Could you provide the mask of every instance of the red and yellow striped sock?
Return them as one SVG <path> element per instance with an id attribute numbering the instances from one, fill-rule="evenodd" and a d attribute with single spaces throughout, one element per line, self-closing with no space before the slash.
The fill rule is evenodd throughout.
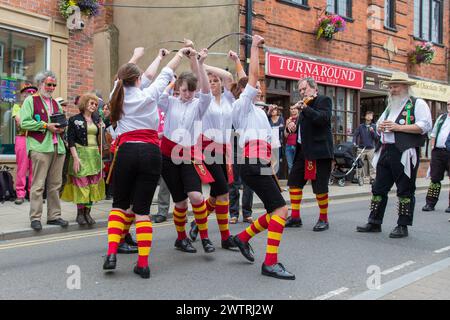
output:
<path id="1" fill-rule="evenodd" d="M 179 240 L 183 240 L 187 238 L 185 224 L 186 226 L 187 218 L 187 208 L 181 208 L 175 207 L 174 210 L 173 214 L 173 218 L 177 233 L 178 237 L 176 238 Z"/>
<path id="2" fill-rule="evenodd" d="M 148 258 L 151 250 L 152 240 L 152 223 L 149 221 L 136 221 L 136 237 L 138 245 L 138 259 L 137 266 L 142 268 L 143 267 L 148 267 Z"/>
<path id="3" fill-rule="evenodd" d="M 288 189 L 290 190 L 289 191 L 291 203 L 291 218 L 294 219 L 299 219 L 300 217 L 300 207 L 302 199 L 302 189 L 293 187 Z"/>
<path id="4" fill-rule="evenodd" d="M 208 218 L 205 200 L 200 203 L 196 205 L 192 204 L 193 211 L 196 224 L 198 226 L 199 232 L 201 239 L 209 238 L 208 237 Z"/>
<path id="5" fill-rule="evenodd" d="M 126 212 L 122 210 L 118 209 L 112 209 L 109 214 L 108 223 L 108 251 L 106 255 L 117 254 L 118 247 L 124 227 L 125 223 L 126 216 Z"/>
<path id="6" fill-rule="evenodd" d="M 329 201 L 328 197 L 328 193 L 323 193 L 325 194 L 317 194 L 316 197 L 320 210 L 320 213 L 319 220 L 326 222 L 328 222 L 328 205 Z"/>
<path id="7" fill-rule="evenodd" d="M 230 237 L 229 224 L 229 201 L 217 201 L 216 204 L 216 215 L 217 221 L 221 235 L 221 238 L 223 241 L 228 239 Z"/>
<path id="8" fill-rule="evenodd" d="M 256 220 L 248 227 L 238 235 L 239 239 L 244 242 L 248 242 L 252 237 L 268 228 L 269 224 L 271 218 L 269 214 L 265 213 L 267 214 L 262 215 Z"/>
<path id="9" fill-rule="evenodd" d="M 129 232 L 130 228 L 134 221 L 135 217 L 136 216 L 132 213 L 128 213 L 126 214 L 125 215 L 125 222 L 123 231 L 122 231 L 120 243 L 121 244 L 125 241 L 125 237 Z"/>
<path id="10" fill-rule="evenodd" d="M 208 216 L 215 211 L 216 207 L 217 204 L 213 204 L 212 200 L 211 202 L 211 197 L 206 200 L 206 207 Z"/>
<path id="11" fill-rule="evenodd" d="M 266 253 L 264 264 L 269 266 L 278 263 L 278 251 L 284 228 L 286 221 L 285 219 L 276 215 L 272 215 L 268 228 L 268 233 Z"/>

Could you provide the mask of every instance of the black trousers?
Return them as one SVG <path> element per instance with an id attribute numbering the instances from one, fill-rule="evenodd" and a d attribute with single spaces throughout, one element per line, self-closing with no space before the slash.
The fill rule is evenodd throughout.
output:
<path id="1" fill-rule="evenodd" d="M 329 189 L 329 180 L 331 172 L 331 159 L 317 159 L 316 162 L 316 179 L 311 181 L 312 186 L 314 194 L 321 194 L 328 193 Z M 294 187 L 303 188 L 308 181 L 304 179 L 305 167 L 305 159 L 301 144 L 297 144 L 293 167 L 291 169 L 288 179 L 288 187 Z"/>
<path id="2" fill-rule="evenodd" d="M 114 169 L 114 190 L 113 207 L 127 210 L 132 204 L 132 211 L 139 215 L 149 215 L 151 203 L 161 174 L 161 155 L 159 147 L 155 145 L 147 143 L 125 143 L 119 148 Z"/>
<path id="3" fill-rule="evenodd" d="M 382 203 L 379 210 L 372 211 L 369 217 L 369 223 L 382 224 L 387 203 L 388 197 L 388 193 L 394 184 L 395 182 L 397 189 L 397 196 L 400 198 L 408 198 L 411 200 L 409 214 L 405 215 L 399 215 L 397 223 L 399 225 L 412 225 L 415 202 L 416 178 L 419 166 L 420 150 L 416 148 L 417 156 L 417 165 L 413 168 L 411 163 L 412 170 L 410 179 L 404 172 L 404 167 L 401 161 L 401 153 L 394 144 L 386 144 L 382 146 L 380 157 L 377 164 L 376 171 L 376 177 L 372 187 L 372 194 L 375 196 L 382 196 Z"/>
<path id="4" fill-rule="evenodd" d="M 242 203 L 242 213 L 244 218 L 251 217 L 252 215 L 253 194 L 255 193 L 251 190 L 249 186 L 244 183 L 240 177 L 241 165 L 237 163 L 233 164 L 233 168 L 234 182 L 231 184 L 229 193 L 230 203 L 230 216 L 238 218 L 239 216 L 240 188 L 241 184 L 243 186 Z"/>
<path id="5" fill-rule="evenodd" d="M 434 148 L 431 153 L 430 171 L 431 181 L 434 183 L 439 183 L 443 180 L 445 172 L 450 173 L 450 168 L 449 164 L 450 160 L 450 153 L 444 148 Z"/>

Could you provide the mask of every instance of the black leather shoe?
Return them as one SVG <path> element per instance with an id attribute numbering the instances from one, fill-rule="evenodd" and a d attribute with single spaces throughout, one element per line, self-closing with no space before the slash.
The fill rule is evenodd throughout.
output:
<path id="1" fill-rule="evenodd" d="M 400 238 L 407 237 L 408 235 L 408 231 L 407 226 L 399 225 L 397 226 L 396 226 L 390 234 L 389 237 L 392 238 Z"/>
<path id="2" fill-rule="evenodd" d="M 148 267 L 139 267 L 136 265 L 133 270 L 135 274 L 137 274 L 141 276 L 141 278 L 147 279 L 150 278 L 150 268 Z"/>
<path id="3" fill-rule="evenodd" d="M 450 213 L 450 205 L 445 211 L 446 213 Z"/>
<path id="4" fill-rule="evenodd" d="M 189 235 L 192 241 L 196 241 L 199 232 L 198 227 L 195 222 L 195 221 L 196 220 L 192 221 L 190 225 L 191 227 L 190 232 L 189 230 Z"/>
<path id="5" fill-rule="evenodd" d="M 104 262 L 103 269 L 104 270 L 114 270 L 116 267 L 117 259 L 116 254 L 110 254 L 112 255 L 107 255 Z"/>
<path id="6" fill-rule="evenodd" d="M 328 228 L 329 230 L 329 223 L 321 220 L 318 220 L 318 221 L 312 230 L 318 232 L 327 230 Z"/>
<path id="7" fill-rule="evenodd" d="M 36 220 L 35 220 L 31 222 L 31 228 L 36 231 L 41 231 L 42 229 L 42 225 L 40 221 Z"/>
<path id="8" fill-rule="evenodd" d="M 153 221 L 156 223 L 161 223 L 166 221 L 167 220 L 166 216 L 158 214 L 154 216 L 153 217 Z"/>
<path id="9" fill-rule="evenodd" d="M 301 218 L 292 218 L 291 216 L 287 218 L 286 222 L 285 227 L 290 228 L 298 228 L 302 226 L 303 225 L 302 222 Z"/>
<path id="10" fill-rule="evenodd" d="M 362 226 L 357 226 L 357 232 L 381 232 L 381 225 L 377 224 L 367 223 L 366 225 Z"/>
<path id="11" fill-rule="evenodd" d="M 180 250 L 184 252 L 192 253 L 196 253 L 197 251 L 192 245 L 191 240 L 187 238 L 186 238 L 182 240 L 178 240 L 178 238 L 175 242 L 175 247 Z"/>
<path id="12" fill-rule="evenodd" d="M 255 260 L 253 254 L 252 255 L 253 250 L 249 243 L 248 242 L 246 243 L 242 241 L 237 237 L 239 236 L 232 236 L 233 241 L 235 244 L 239 249 L 242 255 L 248 260 L 252 262 Z"/>
<path id="13" fill-rule="evenodd" d="M 211 253 L 215 251 L 215 247 L 214 247 L 212 242 L 207 238 L 201 240 L 203 248 L 204 248 L 205 253 Z"/>
<path id="14" fill-rule="evenodd" d="M 59 219 L 51 220 L 47 221 L 47 224 L 50 225 L 58 225 L 62 227 L 67 227 L 69 225 L 68 221 L 61 219 L 63 218 L 57 218 Z"/>
<path id="15" fill-rule="evenodd" d="M 426 204 L 422 209 L 422 211 L 433 211 L 435 210 L 434 206 L 430 205 L 431 204 Z"/>
<path id="16" fill-rule="evenodd" d="M 118 253 L 121 254 L 131 254 L 138 253 L 138 249 L 136 246 L 132 246 L 125 242 L 124 242 L 120 244 L 119 243 L 118 249 Z"/>
<path id="17" fill-rule="evenodd" d="M 286 270 L 284 266 L 280 263 L 279 263 L 269 266 L 268 266 L 264 264 L 263 263 L 261 271 L 262 275 L 268 276 L 280 279 L 287 280 L 295 280 L 295 275 Z"/>
<path id="18" fill-rule="evenodd" d="M 229 250 L 233 249 L 237 249 L 237 247 L 232 238 L 232 236 L 231 236 L 226 239 L 227 240 L 222 240 L 221 243 L 222 248 L 225 249 Z"/>
<path id="19" fill-rule="evenodd" d="M 127 233 L 124 239 L 125 243 L 127 243 L 129 245 L 133 247 L 138 247 L 138 246 L 137 242 L 133 239 L 130 233 Z"/>

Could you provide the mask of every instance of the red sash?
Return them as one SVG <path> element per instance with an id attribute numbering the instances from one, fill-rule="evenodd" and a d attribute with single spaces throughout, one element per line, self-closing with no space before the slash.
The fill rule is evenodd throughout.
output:
<path id="1" fill-rule="evenodd" d="M 317 169 L 316 164 L 316 160 L 306 160 L 305 158 L 305 162 L 304 179 L 307 180 L 316 180 L 316 173 Z"/>
<path id="2" fill-rule="evenodd" d="M 142 129 L 138 130 L 135 130 L 127 132 L 122 134 L 117 138 L 117 142 L 115 143 L 116 147 L 120 147 L 123 143 L 130 142 L 137 142 L 150 143 L 159 146 L 159 141 L 157 133 L 157 131 L 149 129 Z"/>
<path id="3" fill-rule="evenodd" d="M 184 147 L 174 142 L 163 136 L 161 143 L 161 153 L 165 156 L 171 158 L 178 159 L 187 160 L 191 161 L 193 165 L 203 184 L 207 184 L 211 183 L 215 181 L 211 174 L 203 163 L 203 155 L 196 152 L 196 148 L 194 146 L 190 147 Z M 173 149 L 177 147 L 179 151 L 173 155 Z"/>
<path id="4" fill-rule="evenodd" d="M 215 142 L 202 134 L 199 138 L 199 142 L 202 146 L 202 149 L 204 152 L 207 147 L 209 152 L 210 151 L 214 150 L 217 154 L 225 155 L 225 162 L 227 174 L 228 182 L 228 184 L 232 184 L 234 182 L 234 178 L 232 166 L 232 153 L 231 144 L 220 144 Z M 212 145 L 214 145 L 212 147 L 208 147 Z"/>
<path id="5" fill-rule="evenodd" d="M 270 162 L 271 158 L 271 145 L 265 141 L 261 140 L 250 140 L 245 144 L 244 151 L 244 156 L 247 158 L 256 158 Z"/>

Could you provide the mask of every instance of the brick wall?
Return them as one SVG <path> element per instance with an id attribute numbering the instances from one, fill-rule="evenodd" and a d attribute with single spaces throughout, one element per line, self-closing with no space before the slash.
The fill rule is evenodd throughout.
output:
<path id="1" fill-rule="evenodd" d="M 93 19 L 82 18 L 86 26 L 82 31 L 70 31 L 68 50 L 68 99 L 70 103 L 69 113 L 77 113 L 78 109 L 74 107 L 73 103 L 75 96 L 94 90 L 93 57 L 93 35 L 95 24 Z M 63 19 L 60 15 L 58 9 L 58 0 L 0 0 L 0 3 L 22 9 L 31 12 L 59 19 Z"/>
<path id="2" fill-rule="evenodd" d="M 347 22 L 347 31 L 336 33 L 333 40 L 329 42 L 324 40 L 317 41 L 315 31 L 317 21 L 326 6 L 326 0 L 308 0 L 309 9 L 304 9 L 275 0 L 254 2 L 253 30 L 265 38 L 267 46 L 328 58 L 340 61 L 403 71 L 413 75 L 439 81 L 448 81 L 448 48 L 450 40 L 449 31 L 449 1 L 444 1 L 443 43 L 446 47 L 436 47 L 437 53 L 433 63 L 427 66 L 413 66 L 408 63 L 407 53 L 412 49 L 417 41 L 413 39 L 414 21 L 413 0 L 396 0 L 396 22 L 397 32 L 391 31 L 384 28 L 384 0 L 353 0 L 352 11 L 353 22 Z M 379 27 L 368 31 L 368 6 L 375 6 L 380 14 Z M 392 36 L 394 42 L 398 49 L 398 54 L 389 63 L 388 56 L 383 47 L 389 36 Z M 245 0 L 241 0 L 241 29 L 245 32 Z"/>

